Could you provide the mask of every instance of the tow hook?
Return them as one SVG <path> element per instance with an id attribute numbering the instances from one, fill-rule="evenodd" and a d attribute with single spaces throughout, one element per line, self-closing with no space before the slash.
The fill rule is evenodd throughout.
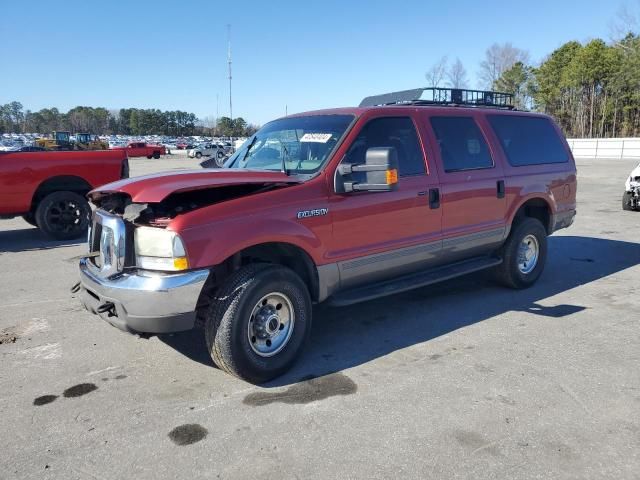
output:
<path id="1" fill-rule="evenodd" d="M 110 302 L 106 302 L 96 308 L 96 312 L 100 314 L 103 313 L 108 313 L 109 316 L 115 316 L 115 307 L 114 303 Z"/>
<path id="2" fill-rule="evenodd" d="M 78 282 L 72 286 L 70 290 L 72 294 L 74 294 L 80 291 L 81 287 L 81 284 L 82 283 Z"/>

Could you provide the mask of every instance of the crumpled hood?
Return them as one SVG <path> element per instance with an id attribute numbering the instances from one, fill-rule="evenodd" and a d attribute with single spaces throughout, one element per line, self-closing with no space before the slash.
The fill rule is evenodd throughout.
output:
<path id="1" fill-rule="evenodd" d="M 209 170 L 187 170 L 176 172 L 167 172 L 121 180 L 101 186 L 90 192 L 89 197 L 95 201 L 104 195 L 116 193 L 123 193 L 129 195 L 133 203 L 156 203 L 160 202 L 173 193 L 207 189 L 234 185 L 261 184 L 291 184 L 302 183 L 299 178 L 288 176 L 281 172 L 274 172 L 240 169 L 214 169 Z"/>

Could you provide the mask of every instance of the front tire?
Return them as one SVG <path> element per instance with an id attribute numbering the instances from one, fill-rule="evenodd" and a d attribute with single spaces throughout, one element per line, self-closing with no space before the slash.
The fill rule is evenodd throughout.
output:
<path id="1" fill-rule="evenodd" d="M 547 232 L 539 220 L 532 218 L 526 218 L 513 225 L 510 235 L 498 253 L 504 261 L 494 271 L 496 279 L 505 286 L 515 289 L 523 289 L 532 286 L 538 279 L 544 269 L 547 253 Z"/>
<path id="2" fill-rule="evenodd" d="M 154 152 L 153 157 L 155 159 L 160 159 L 160 152 Z"/>
<path id="3" fill-rule="evenodd" d="M 214 362 L 220 369 L 252 383 L 263 383 L 284 373 L 293 365 L 310 333 L 312 316 L 311 300 L 307 287 L 297 274 L 287 268 L 277 265 L 255 264 L 243 267 L 232 274 L 212 296 L 211 301 L 203 315 L 205 323 L 205 336 L 208 349 Z"/>
<path id="4" fill-rule="evenodd" d="M 224 166 L 225 160 L 225 156 L 223 152 L 218 152 L 216 156 L 215 162 L 218 168 L 222 168 Z"/>
<path id="5" fill-rule="evenodd" d="M 624 192 L 622 199 L 622 209 L 625 211 L 633 211 L 634 209 L 631 204 L 632 200 L 632 193 L 630 192 Z"/>
<path id="6" fill-rule="evenodd" d="M 195 158 L 200 159 L 202 157 L 202 153 L 200 152 L 196 152 L 195 157 Z"/>
<path id="7" fill-rule="evenodd" d="M 85 235 L 90 221 L 91 209 L 86 199 L 77 193 L 66 191 L 60 191 L 49 194 L 40 201 L 35 213 L 35 220 L 38 227 L 45 235 L 57 240 L 67 240 L 79 238 Z"/>

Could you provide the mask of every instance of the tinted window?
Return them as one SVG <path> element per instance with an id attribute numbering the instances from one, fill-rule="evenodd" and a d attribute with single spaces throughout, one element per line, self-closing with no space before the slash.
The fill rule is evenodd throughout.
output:
<path id="1" fill-rule="evenodd" d="M 431 123 L 438 142 L 445 171 L 450 172 L 472 169 L 493 168 L 493 162 L 486 142 L 479 128 L 473 119 L 469 117 L 431 117 Z"/>
<path id="2" fill-rule="evenodd" d="M 539 117 L 518 116 L 510 115 L 493 115 L 488 117 L 491 125 L 500 141 L 509 162 L 513 166 L 533 165 L 555 163 L 564 163 L 568 161 L 568 155 L 563 142 L 558 135 L 556 130 L 548 119 Z"/>
<path id="3" fill-rule="evenodd" d="M 390 118 L 375 119 L 366 124 L 348 151 L 345 162 L 355 164 L 365 164 L 366 149 L 374 147 L 393 147 L 397 150 L 400 176 L 416 175 L 425 173 L 425 166 L 424 157 L 413 122 L 410 118 Z"/>

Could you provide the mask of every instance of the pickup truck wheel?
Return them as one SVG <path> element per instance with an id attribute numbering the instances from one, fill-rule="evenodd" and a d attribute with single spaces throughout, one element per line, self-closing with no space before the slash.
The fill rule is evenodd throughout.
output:
<path id="1" fill-rule="evenodd" d="M 632 194 L 629 192 L 624 192 L 622 199 L 622 209 L 626 211 L 630 211 L 634 210 L 631 203 L 632 199 Z"/>
<path id="2" fill-rule="evenodd" d="M 220 289 L 214 293 L 204 317 L 206 342 L 214 363 L 222 370 L 253 383 L 262 383 L 281 375 L 293 365 L 310 332 L 312 311 L 309 292 L 302 280 L 290 269 L 278 265 L 256 264 L 243 267 L 232 274 Z"/>
<path id="3" fill-rule="evenodd" d="M 195 156 L 198 160 L 199 159 L 202 157 L 202 153 L 200 152 L 196 152 Z"/>
<path id="4" fill-rule="evenodd" d="M 155 159 L 160 159 L 160 153 L 158 152 L 154 152 L 153 157 Z"/>
<path id="5" fill-rule="evenodd" d="M 34 214 L 33 213 L 29 213 L 22 216 L 23 220 L 33 226 L 36 226 L 37 228 L 37 225 Z"/>
<path id="6" fill-rule="evenodd" d="M 49 194 L 40 201 L 35 213 L 35 220 L 38 228 L 50 237 L 59 240 L 66 240 L 78 238 L 85 234 L 90 220 L 91 210 L 87 200 L 77 193 L 66 191 L 61 191 Z"/>
<path id="7" fill-rule="evenodd" d="M 539 220 L 532 218 L 527 218 L 514 225 L 508 238 L 498 253 L 503 258 L 503 263 L 496 268 L 495 273 L 496 279 L 501 283 L 511 288 L 518 289 L 528 288 L 534 284 L 542 273 L 546 261 L 547 249 L 547 234 L 545 228 Z"/>

